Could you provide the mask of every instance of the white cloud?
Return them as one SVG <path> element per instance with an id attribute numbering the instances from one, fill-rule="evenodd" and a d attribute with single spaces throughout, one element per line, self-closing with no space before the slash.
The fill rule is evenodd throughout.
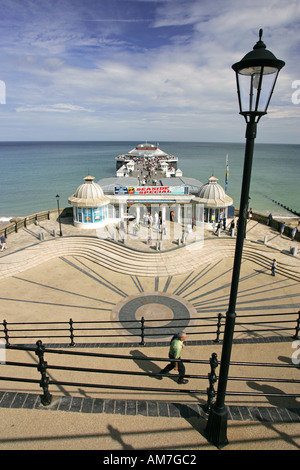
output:
<path id="1" fill-rule="evenodd" d="M 92 110 L 88 109 L 85 108 L 80 106 L 68 104 L 56 104 L 52 105 L 39 105 L 22 107 L 16 108 L 16 112 L 56 112 L 65 113 L 77 111 L 92 112 Z"/>
<path id="2" fill-rule="evenodd" d="M 292 119 L 296 119 L 300 120 L 300 106 L 294 105 L 291 106 L 281 107 L 272 106 L 269 111 L 268 116 L 272 119 L 279 119 L 283 120 Z"/>

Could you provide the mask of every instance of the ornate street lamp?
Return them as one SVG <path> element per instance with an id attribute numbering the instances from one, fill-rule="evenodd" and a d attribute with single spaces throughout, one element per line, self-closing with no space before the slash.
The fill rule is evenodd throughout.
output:
<path id="1" fill-rule="evenodd" d="M 277 78 L 280 70 L 286 63 L 277 59 L 272 52 L 268 51 L 262 39 L 263 29 L 259 30 L 259 40 L 254 47 L 252 51 L 245 55 L 243 59 L 239 62 L 234 64 L 232 67 L 236 74 L 237 87 L 240 112 L 245 118 L 247 122 L 251 121 L 258 122 L 261 117 L 267 113 L 267 109 L 271 99 Z"/>
<path id="2" fill-rule="evenodd" d="M 60 231 L 60 236 L 62 236 L 61 220 L 61 216 L 60 211 L 59 202 L 60 196 L 58 194 L 56 195 L 58 210 L 59 223 Z"/>
<path id="3" fill-rule="evenodd" d="M 229 304 L 226 319 L 216 402 L 212 406 L 207 423 L 206 434 L 207 440 L 220 448 L 228 443 L 227 434 L 227 423 L 228 411 L 225 405 L 225 399 L 234 330 L 236 314 L 235 310 L 237 297 L 241 264 L 244 239 L 246 230 L 247 213 L 254 145 L 257 123 L 262 116 L 266 114 L 280 69 L 286 64 L 282 61 L 277 59 L 266 47 L 262 40 L 262 28 L 259 32 L 259 40 L 250 52 L 244 56 L 242 60 L 232 66 L 236 74 L 237 89 L 240 109 L 240 114 L 244 116 L 247 124 L 246 129 L 246 141 L 243 176 L 240 204 L 238 228 Z"/>

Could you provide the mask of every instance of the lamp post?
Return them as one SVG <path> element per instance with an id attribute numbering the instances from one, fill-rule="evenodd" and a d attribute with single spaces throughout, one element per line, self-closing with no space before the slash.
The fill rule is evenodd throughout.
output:
<path id="1" fill-rule="evenodd" d="M 62 236 L 61 220 L 60 210 L 59 203 L 60 196 L 58 194 L 56 195 L 58 210 L 59 223 L 60 231 L 60 236 Z"/>
<path id="2" fill-rule="evenodd" d="M 228 411 L 225 403 L 226 391 L 235 323 L 236 311 L 235 313 L 238 290 L 244 239 L 246 231 L 246 224 L 253 155 L 257 124 L 261 117 L 266 114 L 279 72 L 285 63 L 274 56 L 272 52 L 268 51 L 262 40 L 262 28 L 259 32 L 259 40 L 250 52 L 239 62 L 235 63 L 232 67 L 236 74 L 236 79 L 240 113 L 246 119 L 246 140 L 243 175 L 240 203 L 239 218 L 231 287 L 228 310 L 226 314 L 226 318 L 216 401 L 212 407 L 209 415 L 206 430 L 207 440 L 220 448 L 228 443 L 227 434 L 227 425 Z"/>

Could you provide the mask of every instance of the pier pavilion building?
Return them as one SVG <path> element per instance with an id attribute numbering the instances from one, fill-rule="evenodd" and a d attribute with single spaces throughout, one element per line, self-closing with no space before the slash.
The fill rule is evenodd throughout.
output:
<path id="1" fill-rule="evenodd" d="M 177 167 L 177 157 L 167 154 L 151 144 L 146 143 L 139 145 L 131 151 L 116 158 L 116 176 L 102 179 L 96 184 L 90 175 L 84 178 L 85 183 L 79 186 L 74 194 L 67 201 L 73 206 L 74 224 L 85 228 L 96 228 L 101 225 L 120 221 L 125 218 L 134 218 L 138 224 L 144 218 L 145 214 L 151 214 L 153 219 L 160 217 L 162 221 L 170 221 L 189 224 L 192 220 L 196 223 L 215 224 L 221 219 L 228 216 L 228 209 L 234 201 L 227 195 L 215 176 L 211 176 L 205 184 L 194 178 L 184 177 Z M 163 162 L 168 162 L 169 167 L 175 170 L 170 176 L 163 167 Z"/>

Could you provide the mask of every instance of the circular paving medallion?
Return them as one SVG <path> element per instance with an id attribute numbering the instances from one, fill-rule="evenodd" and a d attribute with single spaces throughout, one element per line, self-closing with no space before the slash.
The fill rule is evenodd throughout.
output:
<path id="1" fill-rule="evenodd" d="M 145 334 L 146 338 L 154 341 L 159 338 L 166 338 L 166 336 L 173 335 L 184 329 L 189 325 L 191 317 L 196 317 L 196 309 L 187 301 L 177 296 L 158 292 L 150 293 L 142 293 L 138 295 L 128 297 L 114 307 L 112 314 L 112 320 L 120 322 L 122 326 L 125 330 L 124 334 L 130 333 L 139 337 L 141 330 L 141 318 L 144 317 Z"/>

